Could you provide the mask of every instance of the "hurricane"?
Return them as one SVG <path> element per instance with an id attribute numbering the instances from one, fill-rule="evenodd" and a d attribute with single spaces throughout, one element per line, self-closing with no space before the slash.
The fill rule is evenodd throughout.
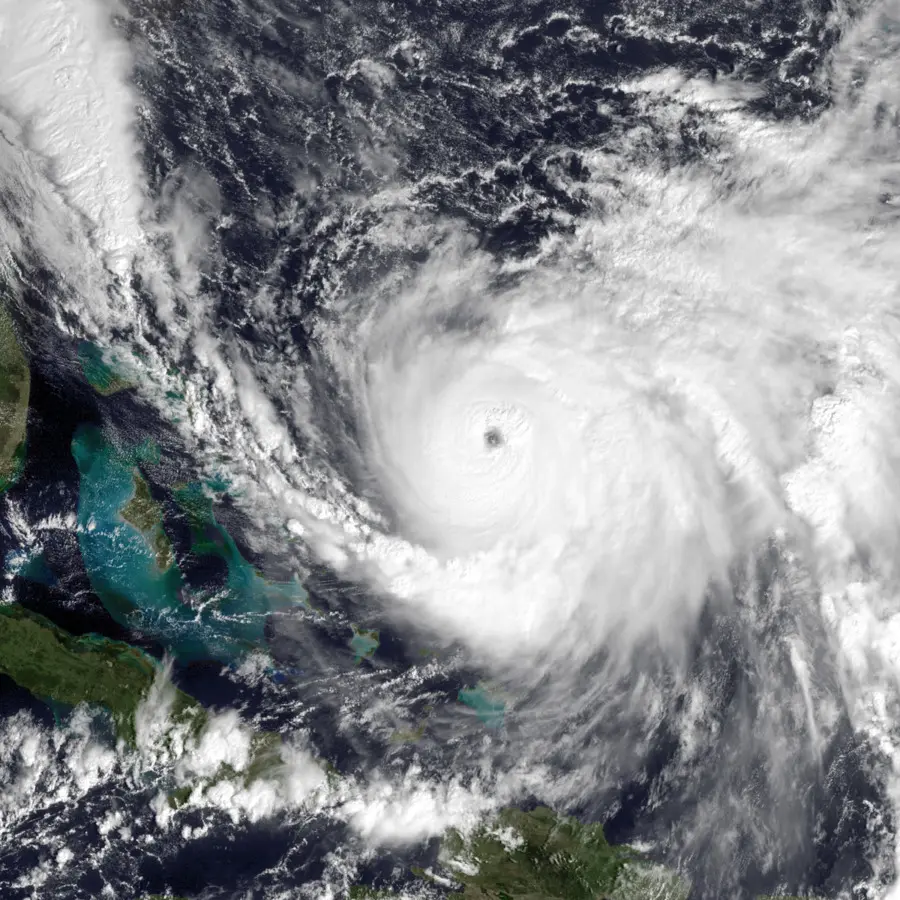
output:
<path id="1" fill-rule="evenodd" d="M 121 4 L 57 0 L 0 6 L 0 281 L 11 324 L 3 372 L 26 370 L 21 460 L 3 474 L 4 606 L 14 622 L 55 631 L 52 648 L 112 654 L 152 681 L 135 712 L 97 686 L 77 695 L 82 670 L 39 683 L 0 631 L 0 772 L 10 803 L 0 802 L 0 881 L 10 897 L 122 896 L 136 884 L 151 897 L 336 897 L 372 887 L 427 898 L 477 873 L 435 849 L 513 808 L 575 817 L 683 879 L 672 897 L 898 897 L 900 571 L 900 4 L 890 1 L 787 4 L 499 4 L 494 8 L 350 3 L 329 9 L 272 2 Z M 4 412 L 0 444 L 15 447 L 20 413 Z M 644 900 L 617 885 L 613 900 Z"/>

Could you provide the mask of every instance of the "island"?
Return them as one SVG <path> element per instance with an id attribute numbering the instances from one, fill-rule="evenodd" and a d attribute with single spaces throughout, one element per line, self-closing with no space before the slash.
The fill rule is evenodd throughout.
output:
<path id="1" fill-rule="evenodd" d="M 135 740 L 135 718 L 139 704 L 146 697 L 159 674 L 158 664 L 148 655 L 125 643 L 95 635 L 73 636 L 43 617 L 17 604 L 0 605 L 0 671 L 37 698 L 72 707 L 85 703 L 101 707 L 110 714 L 119 735 L 132 744 Z M 200 725 L 205 716 L 199 703 L 188 695 L 176 689 L 172 714 L 175 721 L 194 720 Z"/>
<path id="2" fill-rule="evenodd" d="M 82 703 L 101 708 L 109 714 L 119 738 L 132 745 L 137 742 L 137 717 L 140 706 L 162 673 L 160 664 L 153 658 L 128 644 L 92 634 L 75 637 L 43 617 L 17 604 L 0 606 L 0 671 L 39 700 L 67 707 L 75 707 Z M 196 787 L 203 788 L 222 780 L 241 777 L 245 785 L 272 774 L 283 764 L 281 753 L 282 739 L 277 733 L 257 731 L 252 735 L 248 764 L 241 773 L 224 764 L 210 779 L 176 788 L 169 795 L 170 805 L 176 808 L 187 802 Z M 202 705 L 187 693 L 173 686 L 174 696 L 169 713 L 169 726 L 186 726 L 189 737 L 199 739 L 210 718 Z"/>
<path id="3" fill-rule="evenodd" d="M 132 474 L 135 495 L 120 509 L 120 514 L 123 519 L 144 535 L 148 543 L 155 552 L 157 568 L 162 572 L 168 571 L 175 561 L 171 543 L 163 528 L 163 512 L 161 504 L 153 499 L 147 481 L 135 470 Z"/>
<path id="4" fill-rule="evenodd" d="M 676 872 L 655 863 L 632 847 L 609 845 L 600 823 L 585 824 L 541 806 L 531 810 L 507 807 L 467 835 L 452 829 L 442 838 L 437 869 L 412 869 L 419 882 L 412 892 L 416 894 L 438 885 L 464 900 L 687 900 L 691 883 Z M 409 891 L 358 884 L 349 890 L 353 900 L 384 900 L 409 895 Z"/>

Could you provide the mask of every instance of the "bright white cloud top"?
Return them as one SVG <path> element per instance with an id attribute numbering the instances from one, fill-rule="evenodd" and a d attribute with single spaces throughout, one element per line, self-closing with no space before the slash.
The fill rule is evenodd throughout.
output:
<path id="1" fill-rule="evenodd" d="M 67 287 L 56 311 L 71 313 L 65 327 L 142 354 L 141 396 L 158 406 L 211 472 L 225 471 L 263 540 L 302 539 L 297 565 L 323 562 L 378 602 L 386 621 L 451 645 L 520 701 L 520 769 L 483 766 L 503 803 L 529 791 L 554 753 L 580 765 L 545 786 L 561 805 L 583 801 L 596 779 L 615 784 L 678 694 L 676 742 L 684 776 L 719 723 L 708 709 L 717 686 L 694 678 L 701 618 L 729 614 L 758 660 L 761 702 L 710 784 L 727 793 L 729 768 L 759 762 L 771 794 L 789 794 L 795 766 L 815 770 L 845 707 L 900 797 L 900 744 L 894 714 L 900 703 L 900 185 L 900 5 L 888 0 L 850 24 L 820 77 L 831 85 L 834 105 L 814 122 L 762 120 L 747 85 L 686 79 L 670 70 L 620 85 L 642 114 L 676 133 L 689 116 L 702 116 L 717 150 L 701 163 L 664 162 L 641 127 L 627 128 L 601 150 L 582 153 L 584 214 L 526 258 L 500 259 L 480 248 L 470 229 L 425 209 L 406 186 L 352 199 L 375 220 L 368 241 L 428 261 L 365 283 L 328 282 L 318 307 L 299 316 L 312 339 L 309 359 L 255 350 L 233 330 L 218 329 L 201 274 L 216 239 L 173 181 L 153 200 L 139 162 L 131 51 L 111 23 L 111 10 L 88 0 L 8 1 L 0 10 L 0 183 L 12 199 L 0 212 L 0 237 L 11 254 L 48 259 Z M 396 797 L 380 775 L 332 804 L 342 822 L 384 844 L 413 841 L 490 807 L 489 788 L 406 781 Z M 248 316 L 287 331 L 267 284 L 245 301 Z M 211 177 L 195 173 L 189 186 L 217 216 L 222 200 Z M 141 273 L 163 325 L 151 324 L 127 283 Z M 790 629 L 772 637 L 764 618 L 790 607 Z M 293 803 L 277 794 L 240 801 L 267 812 Z M 785 806 L 760 826 L 789 830 L 793 809 Z M 601 742 L 588 739 L 605 721 L 625 723 Z M 771 604 L 763 615 L 751 597 L 762 582 Z M 317 408 L 316 381 L 328 383 L 328 409 Z M 722 863 L 738 850 L 722 835 Z M 698 804 L 693 823 L 717 820 Z M 203 752 L 222 750 L 214 730 Z"/>

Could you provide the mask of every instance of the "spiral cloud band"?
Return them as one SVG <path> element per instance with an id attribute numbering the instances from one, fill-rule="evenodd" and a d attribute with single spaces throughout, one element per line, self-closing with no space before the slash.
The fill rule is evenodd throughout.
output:
<path id="1" fill-rule="evenodd" d="M 588 651 L 612 633 L 637 635 L 665 623 L 673 607 L 697 610 L 709 584 L 727 578 L 730 561 L 775 524 L 770 500 L 749 427 L 764 399 L 755 392 L 741 400 L 727 391 L 736 371 L 727 346 L 697 345 L 695 334 L 675 333 L 662 343 L 640 328 L 629 328 L 602 299 L 589 293 L 563 304 L 547 298 L 534 278 L 493 299 L 490 314 L 463 328 L 435 326 L 436 321 L 458 321 L 460 298 L 452 290 L 438 301 L 412 297 L 400 302 L 369 341 L 364 393 L 368 459 L 401 533 L 417 551 L 381 555 L 392 590 L 423 606 L 453 633 L 491 655 L 550 650 L 571 653 L 592 633 Z"/>
<path id="2" fill-rule="evenodd" d="M 726 169 L 661 170 L 627 139 L 615 156 L 594 155 L 588 191 L 601 215 L 586 218 L 570 237 L 550 240 L 528 264 L 494 262 L 444 222 L 425 230 L 430 262 L 399 288 L 394 283 L 367 299 L 347 298 L 337 327 L 323 325 L 319 338 L 343 379 L 358 424 L 361 463 L 386 518 L 351 534 L 345 545 L 353 557 L 371 562 L 373 577 L 389 596 L 402 599 L 396 612 L 419 618 L 491 659 L 584 659 L 602 647 L 627 649 L 646 639 L 677 645 L 710 599 L 734 596 L 725 586 L 774 538 L 817 579 L 845 565 L 849 546 L 888 561 L 898 541 L 882 510 L 899 491 L 887 465 L 891 406 L 896 401 L 895 268 L 888 223 L 878 209 L 879 184 L 892 183 L 892 159 L 875 116 L 896 63 L 877 54 L 866 92 L 844 98 L 834 115 L 805 133 L 765 125 L 736 111 L 722 115 L 720 139 L 730 148 Z M 828 403 L 837 408 L 830 431 L 819 422 Z M 841 462 L 850 441 L 859 451 L 850 470 Z M 851 411 L 866 422 L 843 433 Z"/>
<path id="3" fill-rule="evenodd" d="M 560 53 L 560 68 L 517 75 L 505 30 L 485 37 L 479 77 L 455 96 L 482 113 L 455 150 L 442 139 L 391 149 L 447 117 L 461 71 L 398 36 L 393 11 L 382 55 L 351 60 L 373 41 L 329 37 L 369 12 L 313 18 L 299 45 L 300 70 L 283 69 L 275 19 L 248 35 L 207 22 L 210 68 L 184 57 L 155 30 L 156 4 L 131 4 L 135 38 L 151 25 L 140 69 L 93 0 L 55 0 L 40 15 L 16 1 L 0 27 L 1 131 L 8 147 L 0 153 L 0 282 L 37 281 L 18 299 L 36 323 L 34 394 L 72 383 L 75 358 L 52 350 L 88 338 L 130 364 L 110 395 L 80 387 L 125 445 L 148 429 L 166 443 L 147 480 L 178 502 L 183 477 L 229 494 L 214 510 L 268 576 L 297 579 L 277 605 L 247 611 L 266 638 L 233 678 L 265 727 L 310 729 L 312 743 L 349 768 L 327 813 L 370 841 L 413 843 L 505 803 L 540 801 L 610 825 L 610 840 L 631 843 L 627 819 L 640 815 L 663 859 L 702 872 L 697 897 L 735 897 L 746 866 L 829 871 L 851 884 L 850 855 L 891 856 L 884 882 L 895 879 L 900 788 L 900 241 L 900 0 L 827 5 L 809 17 L 818 31 L 782 23 L 784 80 L 760 81 L 745 67 L 709 80 L 701 71 L 720 38 L 690 9 L 639 8 L 628 26 L 593 36 L 572 9 L 519 31 L 520 50 Z M 251 820 L 306 801 L 323 776 L 300 749 L 281 792 L 230 791 L 230 778 L 193 792 Z M 581 83 L 567 56 L 626 51 L 633 25 L 649 47 L 694 48 L 687 68 L 624 66 L 610 81 Z M 211 775 L 251 740 L 231 714 L 210 716 L 211 734 L 177 784 Z M 15 489 L 3 500 L 22 549 L 64 528 L 76 548 L 78 525 L 30 508 Z M 175 168 L 168 116 L 192 108 L 191 162 Z M 185 589 L 182 600 L 224 626 L 230 601 Z M 528 100 L 492 140 L 490 119 L 513 93 Z M 497 20 L 545 19 L 545 8 L 507 5 Z M 465 700 L 476 682 L 494 712 L 484 724 Z M 172 809 L 167 784 L 157 797 L 165 826 L 195 812 Z M 331 852 L 331 830 L 322 844 L 348 887 L 350 854 Z M 758 91 L 798 90 L 782 117 L 777 94 L 753 108 Z M 795 881 L 756 894 L 822 893 Z M 744 62 L 778 41 L 762 27 Z M 165 503 L 165 528 L 180 523 L 180 502 Z M 806 90 L 831 102 L 805 117 Z M 385 771 L 348 788 L 372 759 Z M 204 560 L 192 559 L 183 574 L 206 579 Z M 394 779 L 407 759 L 417 760 L 403 786 Z M 220 103 L 223 72 L 239 86 Z M 85 806 L 69 804 L 80 834 Z M 59 807 L 54 774 L 47 809 Z"/>

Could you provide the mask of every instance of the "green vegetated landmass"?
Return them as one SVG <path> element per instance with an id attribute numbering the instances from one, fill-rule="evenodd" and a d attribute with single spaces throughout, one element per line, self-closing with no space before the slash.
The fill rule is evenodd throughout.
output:
<path id="1" fill-rule="evenodd" d="M 549 808 L 541 807 L 528 812 L 517 809 L 504 809 L 495 820 L 467 838 L 452 830 L 445 838 L 442 847 L 442 857 L 453 878 L 463 885 L 462 897 L 474 899 L 512 900 L 512 898 L 557 900 L 597 900 L 602 897 L 617 900 L 623 893 L 617 891 L 626 876 L 629 864 L 640 862 L 640 855 L 628 847 L 618 847 L 608 844 L 600 824 L 584 825 L 573 819 L 558 816 Z M 680 895 L 672 891 L 665 900 L 681 900 Z"/>
<path id="2" fill-rule="evenodd" d="M 132 744 L 135 740 L 135 718 L 140 702 L 146 697 L 158 675 L 157 662 L 131 645 L 94 635 L 73 636 L 48 620 L 17 605 L 0 606 L 0 671 L 33 695 L 49 704 L 70 707 L 85 703 L 102 707 L 110 713 L 120 736 Z M 207 784 L 241 776 L 246 785 L 271 773 L 282 764 L 280 735 L 272 732 L 256 732 L 251 740 L 250 763 L 241 774 L 224 764 Z M 172 724 L 188 724 L 193 736 L 198 736 L 208 720 L 207 713 L 195 699 L 175 688 L 175 697 L 170 716 Z M 176 808 L 186 803 L 196 785 L 187 785 L 169 794 L 170 804 Z"/>
<path id="3" fill-rule="evenodd" d="M 48 620 L 17 605 L 0 606 L 0 671 L 38 698 L 73 707 L 83 702 L 100 706 L 109 711 L 121 736 L 133 743 L 135 736 L 135 714 L 139 704 L 149 691 L 159 671 L 152 658 L 127 644 L 94 635 L 74 636 L 56 626 Z M 173 718 L 198 715 L 202 710 L 194 699 L 177 690 Z"/>
<path id="4" fill-rule="evenodd" d="M 166 572 L 174 563 L 174 555 L 171 543 L 163 528 L 163 510 L 161 504 L 153 499 L 147 482 L 136 470 L 133 474 L 134 486 L 134 496 L 119 510 L 122 518 L 142 533 L 155 551 L 157 565 L 160 571 Z"/>
<path id="5" fill-rule="evenodd" d="M 583 824 L 574 819 L 558 815 L 548 808 L 540 807 L 531 811 L 509 808 L 468 836 L 453 830 L 444 835 L 439 856 L 445 872 L 460 887 L 449 896 L 459 896 L 464 900 L 687 900 L 691 884 L 673 871 L 653 863 L 633 848 L 608 844 L 601 824 Z M 401 894 L 358 885 L 350 894 L 358 899 L 397 897 Z M 445 880 L 434 873 L 420 871 L 415 872 L 423 879 L 422 888 L 429 881 L 440 884 Z"/>
<path id="6" fill-rule="evenodd" d="M 410 743 L 415 743 L 423 738 L 428 728 L 429 722 L 429 717 L 434 710 L 433 705 L 428 705 L 422 711 L 422 717 L 418 723 L 411 723 L 408 727 L 396 729 L 390 736 L 390 741 L 395 744 Z"/>
<path id="7" fill-rule="evenodd" d="M 459 895 L 468 900 L 686 900 L 689 884 L 675 873 L 649 862 L 633 848 L 609 845 L 599 824 L 582 824 L 544 807 L 529 811 L 509 808 L 468 836 L 452 830 L 443 839 L 440 857 L 445 872 L 460 886 Z M 17 605 L 0 606 L 0 670 L 39 699 L 71 707 L 83 702 L 107 708 L 123 738 L 135 740 L 135 713 L 158 676 L 157 662 L 132 646 L 95 635 L 73 636 L 44 618 Z M 225 765 L 205 785 L 240 776 L 246 785 L 282 766 L 280 735 L 259 731 L 252 739 L 250 765 L 240 773 Z M 205 711 L 192 697 L 176 689 L 172 721 L 189 723 L 193 733 L 199 734 L 208 719 Z M 359 900 L 391 897 L 392 893 L 359 885 L 351 895 Z M 176 808 L 187 802 L 197 785 L 186 785 L 170 793 L 170 804 Z M 426 872 L 420 887 L 435 886 Z M 764 900 L 790 900 L 785 897 Z"/>
<path id="8" fill-rule="evenodd" d="M 427 722 L 424 721 L 412 728 L 396 730 L 390 735 L 390 741 L 396 744 L 411 743 L 415 743 L 422 739 L 427 729 Z"/>
<path id="9" fill-rule="evenodd" d="M 207 788 L 220 782 L 234 780 L 240 778 L 246 786 L 273 773 L 284 764 L 281 754 L 282 740 L 279 734 L 272 732 L 256 732 L 251 740 L 249 765 L 240 773 L 228 764 L 222 764 L 218 771 L 209 779 L 203 781 L 201 786 Z M 175 789 L 168 794 L 168 803 L 176 810 L 188 802 L 196 786 L 192 784 Z"/>
<path id="10" fill-rule="evenodd" d="M 4 306 L 0 302 L 0 492 L 11 486 L 20 475 L 24 462 L 27 418 L 30 390 L 30 367 L 18 341 L 12 320 Z"/>
<path id="11" fill-rule="evenodd" d="M 190 552 L 178 559 L 166 530 L 164 505 L 153 497 L 144 467 L 157 464 L 160 448 L 150 441 L 134 446 L 121 446 L 92 424 L 77 427 L 70 446 L 79 471 L 78 543 L 92 588 L 113 618 L 125 628 L 139 627 L 159 641 L 180 660 L 216 659 L 229 664 L 264 646 L 267 615 L 306 602 L 307 594 L 297 579 L 283 583 L 268 581 L 240 552 L 232 536 L 216 521 L 211 501 L 200 484 L 175 485 L 170 497 L 190 525 Z M 225 567 L 223 583 L 197 585 L 182 569 L 183 560 L 189 564 L 206 556 L 223 560 Z"/>
<path id="12" fill-rule="evenodd" d="M 237 547 L 227 540 L 227 535 L 215 519 L 213 499 L 204 490 L 199 482 L 176 484 L 173 489 L 173 498 L 183 513 L 191 530 L 192 551 L 200 555 L 219 555 L 227 560 L 240 554 Z"/>

